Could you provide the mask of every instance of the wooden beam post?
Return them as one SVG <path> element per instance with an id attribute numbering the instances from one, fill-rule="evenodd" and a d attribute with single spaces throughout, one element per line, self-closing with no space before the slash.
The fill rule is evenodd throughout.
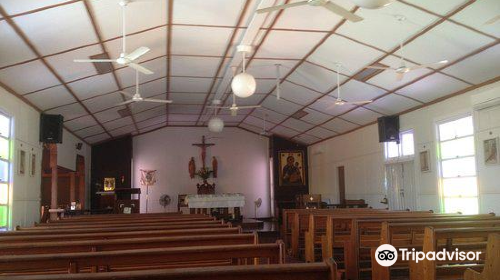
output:
<path id="1" fill-rule="evenodd" d="M 76 201 L 76 172 L 70 172 L 70 204 Z"/>
<path id="2" fill-rule="evenodd" d="M 57 156 L 57 145 L 55 144 L 49 144 L 50 156 L 51 180 L 51 203 L 50 208 L 53 209 L 57 209 L 58 207 L 58 177 Z M 51 211 L 50 215 L 50 219 L 52 220 L 56 220 L 57 218 L 57 213 Z"/>
<path id="3" fill-rule="evenodd" d="M 86 187 L 85 182 L 86 178 L 85 169 L 85 160 L 83 157 L 77 156 L 82 160 L 78 160 L 77 163 L 78 182 L 78 199 L 80 203 L 82 211 L 84 208 L 85 210 L 85 201 Z"/>

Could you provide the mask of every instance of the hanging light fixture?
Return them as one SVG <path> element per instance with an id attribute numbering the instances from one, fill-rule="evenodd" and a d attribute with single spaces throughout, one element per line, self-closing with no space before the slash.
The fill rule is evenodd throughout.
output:
<path id="1" fill-rule="evenodd" d="M 395 1 L 396 0 L 352 0 L 356 6 L 357 6 L 368 9 L 377 9 L 388 5 Z"/>
<path id="2" fill-rule="evenodd" d="M 218 133 L 222 132 L 222 131 L 224 127 L 224 121 L 220 118 L 217 115 L 217 109 L 214 109 L 214 116 L 209 120 L 208 124 L 208 128 L 210 132 Z M 220 100 L 213 100 L 212 104 L 213 103 L 215 105 L 220 105 Z"/>
<path id="3" fill-rule="evenodd" d="M 254 94 L 256 90 L 256 82 L 254 77 L 246 72 L 246 53 L 251 52 L 251 46 L 241 45 L 237 47 L 237 52 L 242 53 L 243 60 L 242 67 L 242 72 L 234 77 L 232 81 L 231 86 L 233 93 L 237 96 L 241 98 L 245 98 L 250 96 Z"/>

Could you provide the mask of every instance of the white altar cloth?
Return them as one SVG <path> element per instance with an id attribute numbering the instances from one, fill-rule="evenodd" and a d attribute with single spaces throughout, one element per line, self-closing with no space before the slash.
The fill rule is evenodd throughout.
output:
<path id="1" fill-rule="evenodd" d="M 218 194 L 196 195 L 186 195 L 186 202 L 189 208 L 222 208 L 243 207 L 245 204 L 245 195 L 237 193 L 233 193 L 231 194 Z"/>

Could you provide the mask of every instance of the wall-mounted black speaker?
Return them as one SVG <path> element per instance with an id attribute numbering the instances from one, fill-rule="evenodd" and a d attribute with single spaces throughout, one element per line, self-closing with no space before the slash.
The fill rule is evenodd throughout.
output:
<path id="1" fill-rule="evenodd" d="M 40 142 L 49 143 L 62 143 L 63 123 L 63 115 L 57 115 L 41 114 L 40 123 Z"/>
<path id="2" fill-rule="evenodd" d="M 400 128 L 399 123 L 399 116 L 385 116 L 378 118 L 378 121 L 379 142 L 398 142 L 398 144 L 400 140 L 399 137 L 399 132 Z"/>

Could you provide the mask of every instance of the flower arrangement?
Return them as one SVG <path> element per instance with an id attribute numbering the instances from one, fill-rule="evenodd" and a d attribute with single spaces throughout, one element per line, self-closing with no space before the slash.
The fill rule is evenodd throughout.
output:
<path id="1" fill-rule="evenodd" d="M 205 181 L 206 180 L 211 177 L 210 176 L 214 172 L 209 169 L 205 167 L 201 168 L 195 173 L 198 177 L 199 177 Z"/>

